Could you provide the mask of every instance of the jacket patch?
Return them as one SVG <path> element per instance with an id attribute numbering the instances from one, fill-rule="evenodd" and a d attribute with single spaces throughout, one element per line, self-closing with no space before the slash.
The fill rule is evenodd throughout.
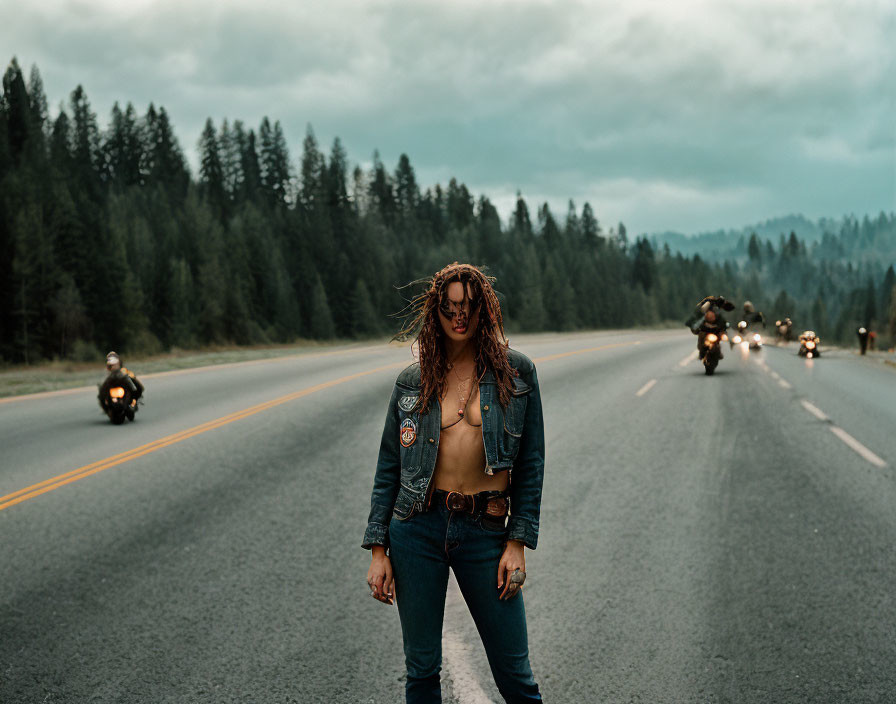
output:
<path id="1" fill-rule="evenodd" d="M 400 398 L 398 402 L 399 407 L 402 411 L 409 412 L 413 409 L 416 404 L 418 399 L 418 395 L 405 395 Z"/>
<path id="2" fill-rule="evenodd" d="M 400 428 L 400 441 L 402 446 L 406 448 L 414 444 L 417 437 L 417 427 L 415 422 L 410 418 L 403 421 Z"/>

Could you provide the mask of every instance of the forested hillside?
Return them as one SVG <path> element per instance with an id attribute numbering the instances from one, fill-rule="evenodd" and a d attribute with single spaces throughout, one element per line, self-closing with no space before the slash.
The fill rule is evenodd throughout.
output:
<path id="1" fill-rule="evenodd" d="M 816 327 L 822 335 L 848 339 L 859 322 L 892 331 L 896 314 L 896 278 L 892 266 L 896 242 L 896 217 L 884 214 L 860 223 L 848 219 L 810 246 L 794 235 L 775 241 L 753 236 L 722 262 L 655 248 L 645 236 L 630 241 L 623 223 L 606 228 L 588 202 L 555 215 L 545 203 L 531 209 L 521 196 L 510 219 L 503 221 L 487 196 L 472 194 L 461 181 L 422 188 L 407 155 L 390 169 L 375 154 L 371 170 L 353 166 L 337 138 L 325 153 L 310 127 L 296 159 L 291 155 L 280 124 L 265 117 L 255 129 L 237 120 L 207 123 L 199 139 L 199 174 L 191 174 L 168 112 L 152 104 L 141 114 L 130 104 L 114 107 L 107 124 L 101 125 L 82 87 L 75 88 L 63 109 L 51 119 L 37 67 L 26 78 L 14 59 L 3 76 L 0 128 L 0 357 L 6 363 L 56 358 L 94 359 L 109 347 L 133 354 L 226 343 L 259 344 L 299 339 L 358 338 L 395 332 L 401 325 L 394 316 L 414 290 L 400 287 L 457 260 L 483 265 L 496 277 L 509 329 L 527 331 L 622 327 L 682 320 L 706 293 L 724 293 L 739 302 L 747 296 L 772 316 L 789 314 L 800 327 Z M 885 257 L 866 256 L 870 231 Z"/>

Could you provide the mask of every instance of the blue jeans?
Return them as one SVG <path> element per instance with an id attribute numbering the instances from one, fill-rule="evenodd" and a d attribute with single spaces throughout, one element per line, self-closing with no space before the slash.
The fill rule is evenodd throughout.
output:
<path id="1" fill-rule="evenodd" d="M 407 670 L 406 696 L 408 704 L 440 702 L 441 637 L 449 567 L 453 569 L 459 586 L 480 634 L 496 684 L 506 702 L 542 702 L 529 662 L 525 611 L 522 593 L 507 601 L 498 600 L 497 569 L 504 548 L 506 531 L 483 526 L 482 521 L 462 512 L 450 513 L 444 505 L 437 505 L 429 511 L 414 515 L 404 521 L 393 519 L 389 525 L 390 555 L 394 573 L 397 604 L 402 627 Z"/>

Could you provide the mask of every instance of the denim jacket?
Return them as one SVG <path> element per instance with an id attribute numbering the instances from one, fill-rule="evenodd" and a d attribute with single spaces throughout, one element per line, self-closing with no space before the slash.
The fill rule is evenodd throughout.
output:
<path id="1" fill-rule="evenodd" d="M 522 542 L 532 550 L 537 545 L 545 450 L 542 409 L 535 366 L 526 356 L 514 350 L 508 350 L 510 364 L 519 374 L 513 378 L 514 387 L 508 408 L 501 408 L 494 374 L 488 369 L 479 382 L 482 432 L 487 464 L 485 474 L 510 471 L 510 514 L 506 538 Z M 440 436 L 441 408 L 438 399 L 433 399 L 427 412 L 413 411 L 421 389 L 420 365 L 415 363 L 405 369 L 397 378 L 389 404 L 379 452 L 371 500 L 371 508 L 362 546 L 368 549 L 375 545 L 389 546 L 388 527 L 391 520 L 406 520 L 423 510 L 436 464 Z"/>

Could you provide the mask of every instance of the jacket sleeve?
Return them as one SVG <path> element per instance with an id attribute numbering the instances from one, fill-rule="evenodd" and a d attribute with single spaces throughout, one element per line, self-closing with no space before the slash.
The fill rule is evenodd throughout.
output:
<path id="1" fill-rule="evenodd" d="M 545 446 L 542 407 L 536 370 L 533 365 L 530 373 L 521 376 L 531 387 L 527 404 L 522 438 L 518 455 L 512 471 L 510 489 L 511 513 L 508 524 L 508 540 L 518 540 L 531 549 L 535 549 L 537 545 L 545 458 Z"/>
<path id="2" fill-rule="evenodd" d="M 398 390 L 396 385 L 391 396 L 384 426 L 379 452 L 371 498 L 371 506 L 367 524 L 362 543 L 362 548 L 369 549 L 376 544 L 388 547 L 388 527 L 396 497 L 400 486 L 400 455 L 398 447 L 399 429 L 397 406 Z"/>
<path id="3" fill-rule="evenodd" d="M 705 315 L 696 310 L 688 319 L 685 324 L 688 326 L 693 334 L 699 334 L 700 329 L 705 321 Z"/>
<path id="4" fill-rule="evenodd" d="M 138 392 L 138 396 L 142 396 L 142 395 L 145 390 L 145 388 L 141 382 L 137 378 L 134 373 L 129 371 L 128 373 L 131 380 L 135 387 Z"/>

